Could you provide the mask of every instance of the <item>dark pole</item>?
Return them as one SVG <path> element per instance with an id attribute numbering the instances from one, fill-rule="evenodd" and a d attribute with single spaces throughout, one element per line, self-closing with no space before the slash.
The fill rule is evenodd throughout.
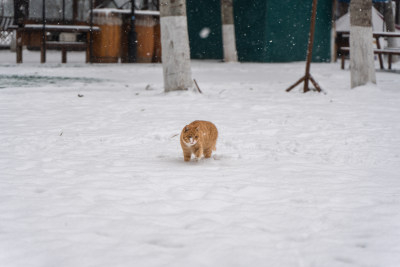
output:
<path id="1" fill-rule="evenodd" d="M 45 0 L 42 0 L 42 34 L 41 51 L 41 63 L 45 63 L 46 61 L 46 29 L 45 31 L 46 25 L 46 15 L 45 4 Z"/>
<path id="2" fill-rule="evenodd" d="M 310 23 L 310 29 L 308 43 L 307 58 L 305 75 L 294 84 L 286 90 L 288 92 L 298 85 L 299 84 L 304 81 L 304 93 L 310 91 L 309 86 L 309 81 L 311 81 L 315 87 L 318 92 L 321 92 L 322 90 L 318 84 L 313 78 L 310 73 L 310 68 L 312 57 L 312 53 L 314 37 L 315 27 L 316 16 L 317 6 L 317 0 L 313 0 L 312 9 L 312 11 Z"/>
<path id="3" fill-rule="evenodd" d="M 73 0 L 72 7 L 73 18 L 72 21 L 73 19 L 73 24 L 76 24 L 77 19 L 78 15 L 78 0 Z"/>
<path id="4" fill-rule="evenodd" d="M 16 32 L 16 62 L 18 63 L 22 63 L 22 45 L 23 47 L 22 33 L 25 20 L 28 16 L 29 12 L 29 1 L 27 0 L 14 0 L 14 24 L 18 25 L 18 28 Z"/>
<path id="5" fill-rule="evenodd" d="M 316 15 L 317 4 L 317 0 L 313 0 L 312 8 L 312 12 L 310 24 L 310 30 L 308 44 L 307 58 L 305 75 L 306 77 L 304 85 L 304 93 L 308 91 L 309 89 L 308 85 L 309 81 L 310 73 L 310 66 L 312 58 L 312 54 L 314 38 L 315 27 Z"/>
<path id="6" fill-rule="evenodd" d="M 149 0 L 144 0 L 143 3 L 142 11 L 143 10 L 148 10 L 149 8 Z"/>
<path id="7" fill-rule="evenodd" d="M 29 15 L 29 0 L 14 0 L 14 24 L 19 25 L 17 26 L 22 27 L 24 24 Z"/>
<path id="8" fill-rule="evenodd" d="M 90 24 L 89 41 L 89 62 L 92 63 L 93 63 L 93 0 L 90 0 Z"/>
<path id="9" fill-rule="evenodd" d="M 62 3 L 62 16 L 63 24 L 65 24 L 65 0 L 63 0 Z"/>
<path id="10" fill-rule="evenodd" d="M 131 13 L 130 28 L 128 40 L 128 62 L 131 63 L 135 63 L 137 60 L 136 56 L 137 50 L 137 38 L 135 28 L 135 7 L 134 0 L 131 0 Z"/>

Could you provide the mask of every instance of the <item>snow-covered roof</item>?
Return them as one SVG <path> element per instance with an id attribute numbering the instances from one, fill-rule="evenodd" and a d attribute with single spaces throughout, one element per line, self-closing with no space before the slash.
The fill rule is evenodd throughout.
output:
<path id="1" fill-rule="evenodd" d="M 100 9 L 94 9 L 93 12 L 96 13 L 113 13 L 126 14 L 130 14 L 132 10 L 128 9 L 124 9 L 108 8 L 102 8 Z M 159 11 L 149 10 L 135 10 L 135 15 L 144 15 L 155 16 L 159 16 L 160 14 L 160 12 Z"/>
<path id="2" fill-rule="evenodd" d="M 383 18 L 383 15 L 381 14 L 373 7 L 372 10 L 372 23 L 373 31 L 375 32 L 379 32 L 386 31 L 386 25 Z M 336 31 L 349 31 L 350 29 L 350 13 L 348 12 L 337 20 L 336 21 Z M 400 26 L 396 24 L 396 31 L 400 31 Z"/>

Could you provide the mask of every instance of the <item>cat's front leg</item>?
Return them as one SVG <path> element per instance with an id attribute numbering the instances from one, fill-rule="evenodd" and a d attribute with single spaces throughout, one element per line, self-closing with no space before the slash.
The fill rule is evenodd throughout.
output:
<path id="1" fill-rule="evenodd" d="M 205 158 L 210 158 L 212 153 L 212 149 L 210 148 L 204 150 L 204 154 Z"/>
<path id="2" fill-rule="evenodd" d="M 199 159 L 203 157 L 203 147 L 201 146 L 199 146 L 194 152 L 196 159 Z"/>
<path id="3" fill-rule="evenodd" d="M 191 151 L 183 151 L 184 156 L 184 160 L 185 162 L 190 161 L 191 157 Z"/>

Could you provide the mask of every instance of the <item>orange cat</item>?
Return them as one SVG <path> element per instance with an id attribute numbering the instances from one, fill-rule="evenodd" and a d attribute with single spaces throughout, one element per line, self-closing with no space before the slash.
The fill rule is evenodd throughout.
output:
<path id="1" fill-rule="evenodd" d="M 216 126 L 212 123 L 207 121 L 195 121 L 185 126 L 181 132 L 180 141 L 183 152 L 184 157 L 184 161 L 190 161 L 192 153 L 198 160 L 203 156 L 206 158 L 211 158 L 212 150 L 216 151 L 216 144 L 218 133 Z"/>

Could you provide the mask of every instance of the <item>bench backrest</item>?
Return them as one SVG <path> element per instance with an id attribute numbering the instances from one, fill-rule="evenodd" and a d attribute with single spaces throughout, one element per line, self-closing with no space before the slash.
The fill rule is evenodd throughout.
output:
<path id="1" fill-rule="evenodd" d="M 0 31 L 7 31 L 9 26 L 13 25 L 14 19 L 14 17 L 8 16 L 3 16 L 5 17 L 0 17 Z"/>

